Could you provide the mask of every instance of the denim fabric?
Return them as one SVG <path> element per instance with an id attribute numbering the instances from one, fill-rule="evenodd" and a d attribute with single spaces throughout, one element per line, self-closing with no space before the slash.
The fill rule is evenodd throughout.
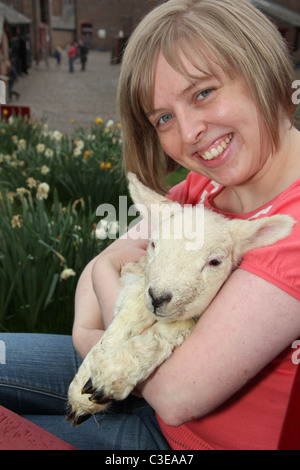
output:
<path id="1" fill-rule="evenodd" d="M 105 415 L 96 415 L 74 429 L 65 419 L 65 411 L 68 387 L 82 361 L 73 347 L 71 336 L 52 335 L 0 333 L 1 350 L 0 373 L 0 404 L 24 417 L 76 447 L 83 450 L 97 449 L 104 450 L 166 450 L 170 449 L 161 432 L 154 413 L 150 406 L 142 399 L 130 396 L 124 401 L 114 403 Z"/>

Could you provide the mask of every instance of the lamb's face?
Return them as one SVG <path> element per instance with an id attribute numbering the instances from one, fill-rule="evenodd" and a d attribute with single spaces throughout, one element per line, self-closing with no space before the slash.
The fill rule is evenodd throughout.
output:
<path id="1" fill-rule="evenodd" d="M 184 215 L 183 219 L 179 212 L 171 218 L 175 228 L 182 223 L 185 227 L 189 226 L 190 230 L 177 240 L 173 229 L 169 238 L 162 236 L 163 228 L 168 221 L 163 221 L 158 232 L 153 237 L 148 246 L 146 268 L 145 303 L 148 309 L 161 319 L 173 321 L 178 318 L 187 318 L 201 315 L 228 277 L 233 268 L 233 242 L 227 219 L 209 211 L 199 214 L 197 208 L 189 209 L 193 212 Z M 201 218 L 201 226 L 195 227 L 203 231 L 201 235 L 193 244 L 191 234 L 196 232 L 190 229 L 196 226 L 191 223 L 190 216 Z"/>

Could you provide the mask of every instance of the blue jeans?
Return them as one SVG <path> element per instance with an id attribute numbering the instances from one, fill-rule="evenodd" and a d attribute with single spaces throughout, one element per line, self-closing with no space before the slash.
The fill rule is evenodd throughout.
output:
<path id="1" fill-rule="evenodd" d="M 98 449 L 103 450 L 166 450 L 171 449 L 162 434 L 156 419 L 153 409 L 142 399 L 137 398 L 131 395 L 124 401 L 114 403 L 108 413 L 104 415 L 96 414 L 96 420 L 92 417 L 78 427 L 74 428 L 65 420 L 65 412 L 68 387 L 82 361 L 73 347 L 71 336 L 32 334 L 0 333 L 0 405 L 4 406 L 43 428 L 79 449 L 86 450 Z"/>

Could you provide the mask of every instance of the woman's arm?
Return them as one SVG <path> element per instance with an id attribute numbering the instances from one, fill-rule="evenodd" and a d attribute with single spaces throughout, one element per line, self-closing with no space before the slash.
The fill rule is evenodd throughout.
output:
<path id="1" fill-rule="evenodd" d="M 204 416 L 229 398 L 285 348 L 292 344 L 293 340 L 300 335 L 300 302 L 272 284 L 239 268 L 232 275 L 205 313 L 200 319 L 194 331 L 166 362 L 162 364 L 148 380 L 138 386 L 138 389 L 167 425 L 177 426 L 189 420 Z"/>
<path id="2" fill-rule="evenodd" d="M 147 244 L 148 234 L 148 227 L 147 222 L 143 221 L 134 229 L 135 233 L 139 232 L 140 239 L 133 239 L 130 232 L 113 243 L 105 250 L 93 259 L 86 267 L 81 275 L 77 287 L 75 297 L 75 314 L 72 334 L 74 347 L 83 359 L 89 351 L 100 339 L 104 331 L 112 320 L 114 304 L 119 291 L 120 281 L 120 273 L 123 266 L 130 261 L 135 262 L 144 255 Z"/>

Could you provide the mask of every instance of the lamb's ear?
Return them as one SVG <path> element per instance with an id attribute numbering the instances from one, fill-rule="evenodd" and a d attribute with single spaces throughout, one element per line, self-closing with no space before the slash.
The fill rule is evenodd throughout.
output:
<path id="1" fill-rule="evenodd" d="M 230 226 L 232 235 L 235 241 L 235 248 L 238 257 L 241 256 L 249 250 L 254 248 L 258 248 L 274 244 L 278 241 L 287 237 L 291 233 L 296 220 L 288 215 L 275 215 L 269 217 L 248 221 L 236 219 L 230 221 Z"/>
<path id="2" fill-rule="evenodd" d="M 159 215 L 162 211 L 164 207 L 169 206 L 179 206 L 179 204 L 171 201 L 165 197 L 148 188 L 139 181 L 135 174 L 129 172 L 127 175 L 129 183 L 129 191 L 132 199 L 136 208 L 140 213 L 143 218 L 150 218 L 150 214 L 153 219 L 159 219 Z M 152 224 L 154 222 L 152 219 Z"/>

